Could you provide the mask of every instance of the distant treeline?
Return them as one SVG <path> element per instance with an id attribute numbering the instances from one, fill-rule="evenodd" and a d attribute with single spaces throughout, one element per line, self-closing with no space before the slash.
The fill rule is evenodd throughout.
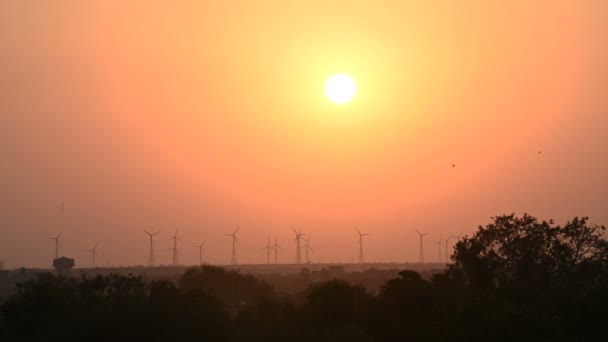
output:
<path id="1" fill-rule="evenodd" d="M 493 218 L 493 222 L 478 229 L 474 236 L 462 238 L 455 246 L 451 264 L 446 271 L 425 280 L 415 271 L 401 271 L 397 277 L 386 282 L 377 294 L 372 295 L 365 287 L 340 280 L 332 280 L 311 286 L 295 295 L 276 292 L 273 287 L 253 276 L 209 266 L 188 269 L 176 283 L 168 281 L 146 281 L 140 276 L 113 275 L 73 278 L 41 273 L 36 280 L 17 285 L 16 293 L 1 307 L 0 340 L 13 341 L 316 341 L 591 341 L 603 336 L 608 309 L 608 242 L 603 238 L 604 226 L 589 226 L 586 218 L 575 218 L 562 226 L 528 216 L 505 215 Z"/>

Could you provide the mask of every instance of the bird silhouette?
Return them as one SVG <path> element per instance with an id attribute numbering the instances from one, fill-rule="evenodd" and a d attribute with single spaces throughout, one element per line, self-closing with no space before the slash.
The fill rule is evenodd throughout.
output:
<path id="1" fill-rule="evenodd" d="M 453 167 L 457 166 L 456 165 L 452 163 L 451 166 Z"/>

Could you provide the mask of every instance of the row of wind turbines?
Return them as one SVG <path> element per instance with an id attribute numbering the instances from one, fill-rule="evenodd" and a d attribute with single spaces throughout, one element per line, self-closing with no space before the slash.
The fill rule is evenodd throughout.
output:
<path id="1" fill-rule="evenodd" d="M 453 239 L 460 240 L 463 234 L 462 232 L 458 235 L 451 235 L 447 238 L 444 239 L 441 235 L 439 239 L 436 243 L 438 246 L 438 254 L 437 263 L 449 263 L 449 258 L 450 258 L 448 246 L 450 240 Z M 416 231 L 419 236 L 420 241 L 419 254 L 419 262 L 424 264 L 425 260 L 424 258 L 423 239 L 425 237 L 431 233 L 420 233 L 417 229 Z M 444 253 L 442 257 L 442 244 L 443 242 Z"/>
<path id="2" fill-rule="evenodd" d="M 309 251 L 314 251 L 310 245 L 310 236 L 306 239 L 306 243 L 302 246 L 302 237 L 308 235 L 293 229 L 296 235 L 296 263 L 301 265 L 301 248 L 305 247 L 305 262 L 309 264 Z M 274 263 L 278 265 L 278 253 L 279 249 L 283 249 L 278 243 L 278 237 L 275 237 L 275 242 L 271 245 L 271 238 L 269 234 L 267 245 L 260 250 L 267 250 L 267 263 L 270 264 L 271 255 L 271 251 L 274 251 Z M 237 235 L 240 229 L 238 225 L 236 229 L 233 233 L 224 235 L 232 238 L 232 242 L 231 265 L 238 265 L 237 248 L 239 241 Z M 144 231 L 149 237 L 149 249 L 148 266 L 155 266 L 154 247 L 154 236 L 160 233 L 159 231 L 151 233 L 146 230 Z M 179 257 L 180 253 L 178 247 L 178 241 L 183 242 L 177 235 L 177 229 L 174 236 L 168 240 L 173 240 L 173 247 L 166 250 L 173 252 L 173 260 L 172 262 L 174 266 L 179 265 Z M 199 245 L 193 246 L 199 249 L 199 264 L 203 265 L 203 257 L 205 254 L 204 248 L 206 240 Z"/>
<path id="3" fill-rule="evenodd" d="M 304 248 L 304 263 L 310 263 L 309 252 L 315 252 L 310 243 L 311 235 L 302 233 L 301 229 L 296 230 L 292 227 L 295 236 L 294 240 L 296 245 L 295 256 L 295 264 L 302 264 L 302 248 Z M 438 247 L 438 252 L 437 263 L 449 263 L 449 257 L 448 246 L 451 239 L 461 240 L 462 234 L 456 235 L 451 235 L 446 238 L 440 237 L 436 244 Z M 283 249 L 278 243 L 278 237 L 275 237 L 274 243 L 271 242 L 271 236 L 269 235 L 267 244 L 261 250 L 267 251 L 267 264 L 271 264 L 271 254 L 274 253 L 274 264 L 278 264 L 278 252 Z M 182 239 L 178 237 L 178 233 L 176 229 L 174 235 L 168 239 L 172 241 L 172 247 L 165 250 L 172 252 L 172 265 L 175 266 L 179 265 L 179 257 L 181 253 L 178 247 L 178 243 L 183 243 Z M 241 227 L 237 226 L 236 230 L 232 233 L 223 235 L 231 237 L 232 242 L 231 265 L 238 265 L 237 248 L 239 241 L 237 235 Z M 143 231 L 149 236 L 149 244 L 148 267 L 156 266 L 154 250 L 154 237 L 160 233 L 160 230 L 152 233 L 147 230 Z M 366 233 L 362 233 L 359 229 L 355 227 L 357 233 L 359 238 L 358 243 L 359 247 L 358 260 L 359 265 L 365 263 L 363 238 L 372 234 Z M 423 238 L 431 233 L 422 233 L 416 229 L 419 239 L 419 263 L 425 263 L 424 245 Z M 197 248 L 199 252 L 199 265 L 204 264 L 205 248 L 206 240 L 201 243 L 192 247 Z M 60 239 L 63 233 L 62 231 L 55 237 L 48 238 L 55 241 L 55 259 L 59 258 Z M 92 266 L 96 267 L 95 259 L 98 255 L 97 250 L 99 243 L 97 243 L 90 249 L 85 251 L 91 254 L 92 260 Z M 445 251 L 442 253 L 442 246 Z"/>

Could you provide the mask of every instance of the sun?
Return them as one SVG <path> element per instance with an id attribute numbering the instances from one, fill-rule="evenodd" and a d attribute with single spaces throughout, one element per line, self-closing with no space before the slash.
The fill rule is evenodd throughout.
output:
<path id="1" fill-rule="evenodd" d="M 337 104 L 344 104 L 352 100 L 356 92 L 356 84 L 354 80 L 349 76 L 344 74 L 338 74 L 333 76 L 328 79 L 325 85 L 325 92 L 329 100 Z"/>

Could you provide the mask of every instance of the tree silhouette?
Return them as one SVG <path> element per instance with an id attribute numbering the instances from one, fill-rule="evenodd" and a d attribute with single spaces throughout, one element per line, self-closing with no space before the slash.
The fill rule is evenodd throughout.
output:
<path id="1" fill-rule="evenodd" d="M 553 221 L 539 221 L 535 218 L 526 214 L 519 218 L 512 214 L 495 217 L 494 222 L 481 228 L 470 238 L 465 237 L 456 244 L 452 259 L 454 263 L 450 268 L 451 273 L 460 273 L 468 284 L 479 289 L 509 287 L 544 288 L 555 287 L 569 287 L 574 285 L 595 286 L 604 281 L 608 263 L 608 243 L 602 236 L 605 226 L 591 226 L 587 224 L 587 217 L 573 219 L 563 226 L 555 225 Z"/>

